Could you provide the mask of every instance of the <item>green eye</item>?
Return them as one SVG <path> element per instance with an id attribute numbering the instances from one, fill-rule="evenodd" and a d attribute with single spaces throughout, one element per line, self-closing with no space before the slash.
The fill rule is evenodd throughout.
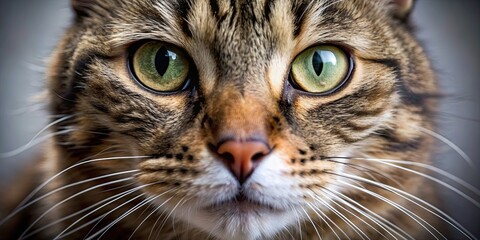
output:
<path id="1" fill-rule="evenodd" d="M 173 46 L 160 42 L 151 41 L 144 44 L 136 50 L 131 61 L 131 68 L 138 81 L 145 86 L 153 90 L 160 92 L 169 92 L 181 90 L 187 83 L 189 74 L 189 61 L 183 51 Z"/>
<path id="2" fill-rule="evenodd" d="M 332 92 L 339 88 L 345 81 L 348 76 L 350 69 L 350 63 L 349 58 L 344 51 L 336 47 L 328 45 L 322 45 L 320 46 L 312 47 L 306 50 L 297 57 L 293 62 L 291 69 L 291 74 L 295 85 L 299 87 L 302 90 L 312 93 L 323 93 L 327 94 Z"/>

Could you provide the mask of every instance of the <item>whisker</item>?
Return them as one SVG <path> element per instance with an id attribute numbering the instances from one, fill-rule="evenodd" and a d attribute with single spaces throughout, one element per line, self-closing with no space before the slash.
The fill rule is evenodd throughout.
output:
<path id="1" fill-rule="evenodd" d="M 162 206 L 170 201 L 174 196 L 173 196 L 169 198 L 168 199 L 158 206 L 152 211 L 151 212 L 151 213 L 147 215 L 144 219 L 134 230 L 131 234 L 129 238 L 127 239 L 129 240 L 133 237 L 135 233 L 148 218 L 159 210 Z"/>
<path id="2" fill-rule="evenodd" d="M 295 238 L 292 233 L 288 228 L 287 226 L 284 226 L 282 227 L 285 232 L 288 233 L 291 238 L 289 239 L 295 239 Z M 321 239 L 321 236 L 319 236 L 319 239 Z"/>
<path id="3" fill-rule="evenodd" d="M 451 148 L 463 158 L 469 165 L 477 170 L 479 169 L 477 167 L 472 160 L 462 149 L 452 142 L 445 137 L 433 131 L 423 127 L 417 126 L 415 128 L 422 132 L 427 134 L 439 140 L 447 145 Z"/>
<path id="4" fill-rule="evenodd" d="M 447 239 L 446 237 L 442 235 L 439 231 L 426 221 L 422 218 L 420 217 L 416 214 L 402 206 L 387 198 L 381 195 L 369 190 L 362 188 L 356 186 L 340 180 L 338 182 L 354 188 L 377 198 L 385 202 L 394 207 L 405 214 L 420 225 L 423 228 L 431 234 L 434 238 L 438 240 L 438 239 L 437 235 L 431 232 L 429 228 L 428 228 L 423 224 L 421 222 L 425 223 L 427 225 L 434 230 L 439 234 L 445 239 Z"/>
<path id="5" fill-rule="evenodd" d="M 206 238 L 207 239 L 213 239 L 212 235 L 214 232 L 214 231 L 218 229 L 221 223 L 221 221 L 217 221 L 215 225 L 210 229 L 209 230 L 208 234 Z M 157 222 L 160 219 L 161 215 L 157 218 Z M 157 239 L 158 237 L 159 231 L 157 234 Z M 149 240 L 150 240 L 150 235 L 148 239 Z M 154 227 L 156 225 L 155 223 Z"/>
<path id="6" fill-rule="evenodd" d="M 347 174 L 330 173 L 338 176 L 353 180 L 361 181 L 367 183 L 371 185 L 376 186 L 389 191 L 403 198 L 427 211 L 432 214 L 441 219 L 456 229 L 461 233 L 470 239 L 475 239 L 471 233 L 447 214 L 442 211 L 431 204 L 413 195 L 403 191 L 387 185 L 381 183 L 377 183 L 365 178 L 360 177 Z M 370 195 L 374 196 L 387 202 L 388 201 L 396 205 L 399 205 L 386 198 L 371 191 L 364 189 L 359 188 L 351 184 L 341 181 L 343 183 L 361 190 L 365 192 L 368 191 Z M 403 209 L 415 216 L 423 222 L 424 222 L 428 225 L 443 237 L 446 238 L 427 222 L 420 218 L 415 214 L 409 210 L 401 206 L 400 206 L 399 210 Z M 430 208 L 434 210 L 435 212 L 417 203 L 416 201 L 420 202 Z M 415 201 L 411 200 L 412 197 Z M 437 211 L 440 215 L 436 213 Z M 416 221 L 413 217 L 412 219 Z M 405 197 L 405 195 L 409 197 Z"/>
<path id="7" fill-rule="evenodd" d="M 131 171 L 126 171 L 109 174 L 96 177 L 80 181 L 60 187 L 53 190 L 31 201 L 19 208 L 12 212 L 11 214 L 14 215 L 18 214 L 21 211 L 39 201 L 49 196 L 62 190 L 70 188 L 81 184 L 90 182 L 105 178 L 130 173 L 137 172 L 140 170 L 129 170 Z"/>
<path id="8" fill-rule="evenodd" d="M 338 200 L 344 204 L 348 207 L 352 209 L 376 224 L 383 230 L 396 239 L 398 239 L 389 231 L 393 231 L 397 235 L 405 239 L 407 239 L 404 236 L 387 225 L 394 225 L 394 224 L 365 207 L 354 200 L 344 195 L 339 192 L 332 189 L 322 188 L 322 192 Z M 354 216 L 364 223 L 369 226 L 375 231 L 384 237 L 388 238 L 380 232 L 374 227 L 357 215 L 353 213 L 335 201 L 331 201 L 335 204 L 341 208 Z M 353 205 L 342 198 L 337 196 L 339 195 L 345 198 L 349 201 L 355 204 L 361 206 L 365 210 L 369 211 L 369 213 L 366 212 Z M 415 239 L 409 235 L 399 227 L 395 226 L 397 230 L 410 237 L 410 239 Z M 335 194 L 332 193 L 334 190 Z"/>
<path id="9" fill-rule="evenodd" d="M 168 215 L 166 216 L 162 222 L 162 224 L 159 229 L 159 231 L 163 228 L 166 223 L 168 219 L 171 215 L 181 203 L 183 205 L 182 201 L 183 202 L 185 198 L 186 197 L 182 197 L 179 202 L 175 205 Z"/>
<path id="10" fill-rule="evenodd" d="M 152 236 L 154 231 L 155 227 L 158 223 L 165 213 L 166 212 L 161 212 L 163 213 L 159 214 L 155 221 L 150 230 L 148 239 L 151 239 Z M 172 196 L 172 197 L 167 200 L 169 200 L 175 196 Z M 154 239 L 157 239 L 160 237 L 158 235 L 157 238 Z M 157 234 L 160 234 L 159 230 Z M 154 210 L 157 211 L 157 209 Z"/>
<path id="11" fill-rule="evenodd" d="M 325 201 L 326 200 L 321 199 L 319 195 L 312 191 L 309 194 L 310 196 L 320 202 L 331 211 L 333 212 L 348 225 L 363 239 L 366 239 L 362 236 L 364 236 L 368 238 L 368 236 L 361 230 L 355 224 L 336 209 Z M 348 236 L 346 237 L 350 239 Z"/>
<path id="12" fill-rule="evenodd" d="M 45 216 L 54 209 L 64 203 L 82 194 L 95 189 L 120 182 L 123 182 L 128 181 L 134 179 L 131 177 L 127 178 L 112 181 L 97 185 L 84 190 L 77 193 L 57 203 L 42 214 L 26 228 L 19 238 L 23 239 L 30 229 Z"/>
<path id="13" fill-rule="evenodd" d="M 160 238 L 161 230 L 163 227 L 164 222 L 165 220 L 169 218 L 170 214 L 177 208 L 178 204 L 177 202 L 177 205 L 171 211 L 169 215 L 165 217 L 160 228 L 156 230 L 157 234 L 157 235 L 155 239 L 159 239 Z M 156 220 L 151 230 L 149 236 L 149 240 L 150 238 L 153 230 L 162 216 L 165 214 L 163 212 Z M 183 205 L 187 201 L 191 199 L 191 198 L 186 199 L 188 200 L 182 201 L 186 198 L 184 197 L 182 198 L 181 198 L 179 202 L 184 202 L 180 204 Z M 175 197 L 174 195 L 173 197 Z"/>
<path id="14" fill-rule="evenodd" d="M 303 240 L 302 228 L 301 227 L 300 218 L 298 213 L 296 209 L 294 208 L 291 209 L 295 211 L 292 211 L 295 213 L 298 226 L 298 232 L 300 236 L 300 240 Z M 319 239 L 322 240 L 322 238 Z"/>
<path id="15" fill-rule="evenodd" d="M 85 240 L 87 237 L 106 216 L 113 212 L 119 208 L 116 208 L 97 218 L 98 221 L 97 222 L 90 230 L 86 235 L 84 239 Z M 172 188 L 174 189 L 170 189 L 157 196 L 153 196 L 155 197 L 159 197 L 172 191 L 176 189 L 177 188 Z M 154 185 L 163 182 L 161 181 L 157 181 L 155 182 L 143 185 L 143 187 Z M 154 198 L 151 202 L 145 201 L 148 199 L 144 199 L 141 203 L 137 205 L 137 206 L 141 204 L 143 202 L 145 202 L 145 204 L 138 207 L 140 208 L 147 204 L 151 204 L 152 201 L 153 203 Z M 121 216 L 118 218 L 116 218 L 120 220 L 119 221 L 125 217 L 129 215 L 128 214 L 123 217 Z M 141 195 L 145 195 L 147 194 L 143 194 Z M 136 208 L 135 211 L 137 210 Z M 143 212 L 142 213 L 143 215 Z"/>
<path id="16" fill-rule="evenodd" d="M 99 239 L 112 227 L 117 223 L 135 211 L 144 206 L 152 202 L 160 196 L 151 196 L 141 202 L 133 207 L 128 211 L 123 214 L 108 225 L 95 233 L 87 238 L 85 239 L 90 240 L 94 238 L 98 235 L 101 234 L 97 239 Z"/>
<path id="17" fill-rule="evenodd" d="M 399 161 L 392 160 L 372 159 L 364 158 L 349 158 L 352 160 L 361 160 L 381 163 L 396 168 L 413 173 L 420 176 L 424 177 L 441 185 L 453 191 L 464 198 L 469 201 L 476 206 L 480 208 L 480 203 L 468 195 L 464 192 L 441 180 L 437 178 L 433 177 L 421 172 L 393 164 L 392 162 L 399 162 Z M 444 176 L 452 180 L 475 193 L 475 194 L 480 195 L 480 190 L 460 179 L 451 174 L 445 172 Z M 411 163 L 411 165 L 416 165 L 422 166 L 422 164 L 415 164 L 414 162 L 410 162 L 404 161 L 407 163 Z M 437 170 L 431 170 L 440 173 L 444 170 L 436 169 Z M 433 169 L 435 169 L 435 167 L 429 165 L 423 164 L 429 167 Z"/>
<path id="18" fill-rule="evenodd" d="M 103 161 L 114 160 L 124 160 L 140 158 L 147 158 L 151 156 L 128 156 L 126 157 L 115 157 L 101 158 L 84 161 L 75 164 L 65 169 L 51 177 L 43 183 L 37 187 L 27 196 L 22 200 L 14 210 L 15 211 L 27 202 L 44 187 L 52 181 L 57 177 L 66 172 L 76 167 L 90 163 Z M 0 226 L 10 219 L 14 216 L 13 214 L 9 214 L 8 216 L 1 221 L 0 222 Z"/>
<path id="19" fill-rule="evenodd" d="M 317 208 L 314 208 L 310 203 L 306 203 L 316 214 L 330 229 L 337 238 L 337 239 L 341 240 L 341 239 L 337 233 L 333 228 L 328 222 L 330 222 L 336 226 L 344 235 L 348 237 L 342 229 L 337 226 L 339 225 L 335 224 L 324 212 Z M 310 218 L 308 215 L 307 213 L 307 217 Z"/>
<path id="20" fill-rule="evenodd" d="M 473 235 L 459 223 L 450 216 L 430 203 L 427 202 L 422 199 L 415 196 L 409 193 L 393 187 L 388 185 L 371 181 L 371 180 L 356 176 L 346 174 L 342 177 L 350 178 L 367 183 L 371 185 L 379 187 L 383 189 L 388 190 L 403 198 L 412 203 L 418 206 L 432 214 L 444 221 L 448 224 L 456 229 L 461 233 L 470 239 L 476 239 Z M 425 207 L 426 206 L 430 208 L 434 210 L 433 211 Z M 419 202 L 425 205 L 425 206 L 419 204 Z M 414 199 L 415 201 L 411 200 Z"/>
<path id="21" fill-rule="evenodd" d="M 321 236 L 316 226 L 316 225 L 309 215 L 302 206 L 302 211 L 304 212 L 311 224 L 313 226 L 316 233 L 319 238 L 320 240 L 321 238 Z M 310 205 L 309 207 L 314 211 L 315 211 Z"/>
<path id="22" fill-rule="evenodd" d="M 25 236 L 25 238 L 29 238 L 31 236 L 63 221 L 71 218 L 89 210 L 105 202 L 109 201 L 111 201 L 106 204 L 90 212 L 83 216 L 64 230 L 65 231 L 66 231 L 78 222 L 90 215 L 94 212 L 103 207 L 129 194 L 138 190 L 139 189 L 132 189 L 126 191 L 107 198 L 92 205 L 86 208 L 71 214 L 55 221 L 32 232 Z M 56 239 L 64 236 L 61 236 L 65 232 L 62 232 L 53 239 Z M 82 228 L 78 228 L 74 231 L 81 229 Z M 69 235 L 70 234 L 65 234 L 65 236 Z M 117 198 L 113 200 L 112 201 L 113 198 Z M 120 197 L 118 196 L 121 195 Z"/>
<path id="23" fill-rule="evenodd" d="M 75 131 L 72 129 L 65 129 L 67 130 L 62 130 L 49 134 L 46 135 L 36 139 L 30 143 L 26 145 L 24 145 L 18 148 L 8 152 L 4 153 L 0 153 L 0 159 L 4 159 L 12 157 L 17 155 L 25 151 L 54 137 L 60 135 Z"/>
<path id="24" fill-rule="evenodd" d="M 368 174 L 368 172 L 372 172 L 379 175 L 384 178 L 389 180 L 393 182 L 398 186 L 401 188 L 404 188 L 404 186 L 396 180 L 391 177 L 372 169 L 367 167 L 351 163 L 352 162 L 346 162 L 336 161 L 329 158 L 326 158 L 326 160 L 332 162 L 345 165 L 356 169 L 358 171 L 363 172 L 358 169 L 362 169 L 366 170 L 368 175 L 373 179 L 379 182 L 380 182 L 378 179 L 370 174 Z M 347 158 L 351 160 L 356 160 L 356 158 Z"/>
<path id="25" fill-rule="evenodd" d="M 121 207 L 134 200 L 141 196 L 147 195 L 145 193 L 141 194 L 118 206 L 113 209 L 99 217 L 98 217 L 91 221 L 67 233 L 64 233 L 67 231 L 75 225 L 92 214 L 106 206 L 128 195 L 145 187 L 153 185 L 158 183 L 159 182 L 155 182 L 153 183 L 145 184 L 123 192 L 110 197 L 100 202 L 95 204 L 95 206 L 103 203 L 104 202 L 109 201 L 101 206 L 89 212 L 85 215 L 78 219 L 73 223 L 71 224 L 59 234 L 57 236 L 55 239 L 67 236 L 97 221 L 102 219 L 109 214 L 115 211 Z"/>
<path id="26" fill-rule="evenodd" d="M 64 133 L 68 133 L 70 131 L 62 130 L 64 131 L 59 131 L 55 133 L 49 134 L 39 139 L 37 139 L 41 134 L 54 125 L 67 120 L 73 117 L 75 115 L 68 115 L 66 116 L 58 119 L 50 123 L 44 127 L 33 136 L 26 144 L 15 149 L 4 153 L 0 153 L 0 158 L 9 158 L 15 156 L 36 145 L 53 136 L 59 135 Z"/>
<path id="27" fill-rule="evenodd" d="M 132 183 L 128 183 L 120 186 L 107 189 L 102 191 L 103 192 L 109 192 L 124 188 L 128 188 L 128 187 L 136 185 L 136 183 L 134 182 L 130 182 Z"/>
<path id="28" fill-rule="evenodd" d="M 29 104 L 23 107 L 13 110 L 10 110 L 6 113 L 9 115 L 21 115 L 23 114 L 36 112 L 42 110 L 46 110 L 46 107 L 49 106 L 45 103 L 36 103 L 34 104 Z"/>

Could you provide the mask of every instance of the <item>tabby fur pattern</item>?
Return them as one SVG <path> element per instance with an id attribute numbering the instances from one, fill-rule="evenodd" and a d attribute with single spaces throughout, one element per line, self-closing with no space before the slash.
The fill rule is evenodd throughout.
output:
<path id="1" fill-rule="evenodd" d="M 435 77 L 424 51 L 413 35 L 408 16 L 413 1 L 327 0 L 104 0 L 72 0 L 76 16 L 53 54 L 48 72 L 49 107 L 53 117 L 52 132 L 58 133 L 45 147 L 42 158 L 27 178 L 32 189 L 41 186 L 26 203 L 41 197 L 0 226 L 13 232 L 15 238 L 50 239 L 57 237 L 68 239 L 129 239 L 372 239 L 431 239 L 445 230 L 442 220 L 417 205 L 419 199 L 438 205 L 433 184 L 426 178 L 412 171 L 427 172 L 421 165 L 430 163 L 433 141 L 427 130 L 435 129 L 434 116 L 438 92 Z M 175 94 L 158 94 L 144 89 L 131 78 L 127 62 L 130 47 L 142 40 L 156 40 L 166 42 L 185 50 L 195 64 L 197 83 L 193 90 Z M 288 81 L 291 63 L 297 55 L 309 47 L 326 43 L 340 46 L 352 55 L 353 69 L 349 82 L 338 91 L 324 97 L 295 90 Z M 224 139 L 246 140 L 261 137 L 273 148 L 243 185 L 239 183 L 212 148 Z M 406 166 L 382 160 L 406 160 L 420 165 Z M 13 196 L 12 209 L 26 196 Z M 234 201 L 240 193 L 247 199 Z"/>

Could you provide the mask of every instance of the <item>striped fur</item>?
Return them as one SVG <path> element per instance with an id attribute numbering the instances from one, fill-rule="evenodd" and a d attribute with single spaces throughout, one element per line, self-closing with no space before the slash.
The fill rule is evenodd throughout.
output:
<path id="1" fill-rule="evenodd" d="M 54 179 L 39 192 L 39 196 L 62 186 L 121 171 L 138 170 L 134 173 L 103 178 L 59 191 L 36 203 L 30 222 L 46 213 L 27 233 L 94 205 L 103 200 L 138 186 L 149 185 L 95 211 L 90 210 L 63 220 L 31 236 L 35 239 L 51 239 L 103 216 L 102 220 L 72 232 L 64 238 L 75 239 L 102 234 L 104 239 L 203 239 L 393 239 L 403 231 L 418 239 L 432 238 L 429 231 L 439 236 L 431 227 L 426 228 L 387 201 L 366 192 L 371 191 L 416 214 L 434 227 L 439 227 L 439 219 L 402 197 L 369 181 L 398 188 L 428 202 L 437 203 L 433 187 L 425 178 L 386 164 L 364 161 L 359 158 L 399 159 L 429 164 L 432 138 L 419 129 L 432 129 L 437 94 L 436 82 L 428 60 L 412 33 L 404 3 L 410 1 L 385 1 L 285 0 L 234 1 L 230 0 L 73 0 L 76 18 L 55 51 L 49 71 L 50 110 L 54 116 L 72 116 L 54 126 L 54 131 L 71 130 L 54 138 L 49 144 L 39 172 L 44 180 L 73 165 L 89 159 L 113 158 L 80 165 Z M 167 42 L 185 50 L 195 63 L 195 86 L 194 90 L 168 95 L 156 94 L 142 88 L 130 76 L 126 63 L 131 45 L 148 39 Z M 345 87 L 329 96 L 317 96 L 296 90 L 288 82 L 290 65 L 295 57 L 310 46 L 326 43 L 341 46 L 352 56 L 354 64 L 353 74 Z M 224 135 L 246 140 L 258 133 L 265 134 L 274 150 L 260 165 L 244 185 L 240 186 L 211 149 Z M 205 209 L 235 196 L 240 187 L 252 200 L 271 206 L 271 210 L 238 207 Z M 125 213 L 152 196 L 156 198 L 119 221 L 114 221 Z M 351 199 L 368 210 L 356 212 L 344 202 Z M 50 207 L 83 190 L 88 191 L 47 211 Z M 383 218 L 399 228 L 377 223 Z M 114 159 L 125 156 L 147 156 L 130 159 Z M 107 184 L 130 175 L 129 180 Z M 107 232 L 100 231 L 111 223 L 115 223 Z M 21 234 L 30 223 L 16 231 Z"/>

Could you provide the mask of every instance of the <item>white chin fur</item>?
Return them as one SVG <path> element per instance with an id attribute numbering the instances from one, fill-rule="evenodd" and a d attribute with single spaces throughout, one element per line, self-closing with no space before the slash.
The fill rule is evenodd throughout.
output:
<path id="1" fill-rule="evenodd" d="M 283 229 L 296 222 L 295 213 L 287 211 L 281 212 L 248 211 L 244 211 L 237 209 L 223 209 L 222 211 L 218 210 L 217 212 L 202 210 L 196 210 L 184 211 L 180 209 L 176 212 L 176 216 L 206 233 L 223 240 L 250 240 L 270 238 L 276 235 Z"/>

